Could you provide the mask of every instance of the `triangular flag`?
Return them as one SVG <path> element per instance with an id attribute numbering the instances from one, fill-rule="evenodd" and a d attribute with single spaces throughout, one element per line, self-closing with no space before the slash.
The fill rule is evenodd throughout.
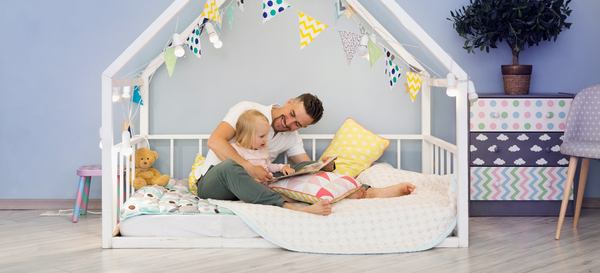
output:
<path id="1" fill-rule="evenodd" d="M 401 73 L 398 65 L 396 65 L 394 61 L 395 57 L 391 52 L 384 48 L 386 59 L 385 58 L 386 64 L 386 74 L 388 74 L 390 87 L 392 87 L 398 83 L 401 75 Z"/>
<path id="2" fill-rule="evenodd" d="M 360 45 L 361 35 L 356 33 L 345 31 L 338 31 L 340 35 L 341 40 L 346 57 L 348 64 L 350 64 L 353 58 L 357 51 L 357 49 Z"/>
<path id="3" fill-rule="evenodd" d="M 329 26 L 320 22 L 312 17 L 306 15 L 302 12 L 298 13 L 299 18 L 300 46 L 301 49 L 305 47 L 314 40 L 315 37 L 326 28 Z"/>
<path id="4" fill-rule="evenodd" d="M 406 77 L 407 81 L 406 86 L 407 91 L 409 94 L 412 102 L 414 102 L 421 88 L 422 84 L 422 79 L 420 75 L 420 74 L 410 71 L 406 73 Z"/>
<path id="5" fill-rule="evenodd" d="M 200 40 L 200 36 L 203 31 L 204 26 L 204 22 L 203 21 L 202 25 L 198 24 L 195 27 L 192 32 L 188 37 L 186 40 L 186 44 L 189 46 L 189 50 L 197 57 L 200 58 L 202 54 Z M 206 18 L 205 21 L 207 20 Z"/>
<path id="6" fill-rule="evenodd" d="M 168 73 L 169 77 L 171 77 L 173 73 L 175 66 L 177 57 L 175 56 L 174 51 L 175 50 L 174 47 L 170 47 L 164 50 L 164 59 Z"/>
<path id="7" fill-rule="evenodd" d="M 205 4 L 203 11 L 202 10 L 201 16 L 208 19 L 218 23 L 221 24 L 221 16 L 218 9 L 219 7 L 217 4 L 216 0 L 208 0 Z"/>
<path id="8" fill-rule="evenodd" d="M 345 11 L 347 8 L 342 1 L 343 0 L 334 0 L 335 10 L 336 19 L 339 19 L 345 12 Z"/>
<path id="9" fill-rule="evenodd" d="M 286 1 L 282 0 L 263 0 L 262 7 L 263 11 L 262 15 L 263 19 L 263 23 L 271 19 L 275 16 L 279 14 L 284 12 L 286 10 L 291 7 Z"/>
<path id="10" fill-rule="evenodd" d="M 132 97 L 132 102 L 136 103 L 140 105 L 144 105 L 141 94 L 140 93 L 140 87 L 136 85 L 135 87 L 134 85 L 134 89 Z"/>
<path id="11" fill-rule="evenodd" d="M 368 44 L 367 44 L 369 56 L 369 60 L 371 67 L 372 67 L 377 60 L 381 57 L 382 53 L 381 49 L 370 39 L 369 38 Z"/>
<path id="12" fill-rule="evenodd" d="M 227 24 L 229 25 L 229 29 L 231 30 L 233 26 L 234 18 L 234 9 L 233 5 L 229 5 L 225 11 Z"/>

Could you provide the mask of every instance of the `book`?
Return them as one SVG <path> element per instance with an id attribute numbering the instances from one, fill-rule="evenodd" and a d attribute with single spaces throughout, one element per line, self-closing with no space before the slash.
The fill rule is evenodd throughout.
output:
<path id="1" fill-rule="evenodd" d="M 319 161 L 305 166 L 295 172 L 295 173 L 287 175 L 283 175 L 282 173 L 278 172 L 273 179 L 272 182 L 297 176 L 316 173 L 320 171 L 326 166 L 332 162 L 336 159 L 337 159 L 337 156 L 333 156 L 324 161 Z"/>

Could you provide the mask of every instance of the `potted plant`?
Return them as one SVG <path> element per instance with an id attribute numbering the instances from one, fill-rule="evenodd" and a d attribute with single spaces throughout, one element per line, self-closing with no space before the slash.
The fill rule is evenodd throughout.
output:
<path id="1" fill-rule="evenodd" d="M 489 53 L 490 48 L 496 48 L 498 43 L 506 41 L 512 52 L 512 65 L 502 65 L 502 70 L 505 94 L 525 94 L 529 93 L 530 78 L 532 70 L 532 65 L 520 65 L 519 60 L 519 54 L 528 46 L 538 45 L 542 41 L 556 40 L 558 35 L 562 30 L 570 28 L 571 23 L 565 21 L 572 11 L 568 6 L 571 0 L 470 0 L 470 4 L 451 12 L 451 18 L 447 19 L 453 22 L 453 27 L 461 37 L 466 38 L 463 48 L 472 54 L 476 48 Z"/>

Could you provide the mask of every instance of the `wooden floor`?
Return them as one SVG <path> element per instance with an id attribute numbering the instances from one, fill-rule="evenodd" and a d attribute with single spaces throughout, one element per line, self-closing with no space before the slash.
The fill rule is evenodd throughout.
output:
<path id="1" fill-rule="evenodd" d="M 100 216 L 92 215 L 82 218 L 80 223 L 72 224 L 67 216 L 41 217 L 41 211 L 0 211 L 0 272 L 209 272 L 287 272 L 489 272 L 600 272 L 600 210 L 583 210 L 579 231 L 573 231 L 570 225 L 572 219 L 568 218 L 560 241 L 553 240 L 557 218 L 470 218 L 470 247 L 461 249 L 436 249 L 416 253 L 381 255 L 321 255 L 297 253 L 279 249 L 189 249 L 171 250 L 151 249 L 147 250 L 101 249 L 100 234 Z"/>

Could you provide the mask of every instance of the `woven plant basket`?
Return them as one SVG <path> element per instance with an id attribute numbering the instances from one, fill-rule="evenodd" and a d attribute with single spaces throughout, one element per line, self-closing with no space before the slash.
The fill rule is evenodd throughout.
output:
<path id="1" fill-rule="evenodd" d="M 502 65 L 502 69 L 504 88 L 505 94 L 510 95 L 525 95 L 529 93 L 530 82 L 532 67 L 531 65 Z"/>

